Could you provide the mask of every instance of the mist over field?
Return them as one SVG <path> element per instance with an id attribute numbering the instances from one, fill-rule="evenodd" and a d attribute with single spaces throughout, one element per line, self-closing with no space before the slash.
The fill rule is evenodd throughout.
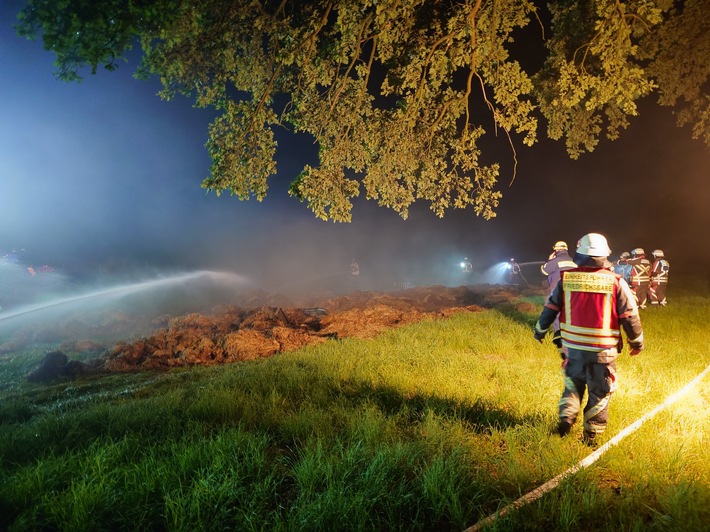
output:
<path id="1" fill-rule="evenodd" d="M 710 250 L 697 231 L 710 225 L 710 191 L 704 170 L 710 166 L 710 151 L 677 126 L 670 111 L 656 109 L 651 99 L 641 103 L 640 114 L 616 142 L 602 142 L 595 151 L 572 162 L 561 145 L 543 140 L 530 149 L 513 150 L 505 136 L 490 139 L 482 156 L 503 161 L 498 187 L 503 195 L 496 218 L 486 222 L 468 211 L 452 211 L 440 220 L 421 201 L 412 207 L 407 220 L 363 197 L 355 198 L 352 224 L 318 221 L 305 206 L 286 192 L 304 165 L 315 162 L 318 151 L 311 138 L 276 129 L 280 156 L 264 202 L 206 193 L 199 185 L 209 173 L 210 160 L 204 144 L 214 111 L 196 108 L 185 97 L 163 102 L 156 94 L 160 87 L 158 80 L 138 81 L 131 76 L 138 57 L 114 71 L 89 75 L 79 84 L 55 80 L 52 54 L 15 34 L 12 23 L 23 2 L 12 0 L 0 6 L 0 55 L 7 82 L 0 85 L 0 257 L 17 252 L 17 266 L 0 268 L 0 306 L 5 308 L 98 289 L 205 270 L 231 273 L 245 279 L 253 288 L 288 294 L 342 293 L 355 290 L 391 290 L 415 286 L 506 282 L 501 264 L 514 257 L 520 264 L 545 261 L 555 240 L 566 240 L 572 249 L 583 233 L 600 232 L 607 236 L 614 256 L 634 248 L 663 249 L 672 266 L 672 275 L 701 273 L 710 269 Z M 472 274 L 462 275 L 459 264 L 466 257 L 473 265 Z M 523 272 L 532 284 L 540 281 L 532 264 Z M 359 276 L 351 275 L 351 262 L 358 262 Z M 33 277 L 24 270 L 29 266 L 37 272 Z"/>

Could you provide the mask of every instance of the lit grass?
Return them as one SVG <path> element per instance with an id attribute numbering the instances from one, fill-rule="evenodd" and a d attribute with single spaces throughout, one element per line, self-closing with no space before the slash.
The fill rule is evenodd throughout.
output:
<path id="1" fill-rule="evenodd" d="M 550 344 L 539 346 L 532 338 L 531 327 L 537 316 L 508 308 L 429 321 L 384 333 L 375 340 L 331 341 L 293 353 L 250 363 L 156 374 L 111 375 L 43 386 L 28 384 L 23 377 L 42 356 L 41 350 L 0 362 L 5 381 L 0 389 L 0 528 L 14 530 L 60 529 L 65 530 L 139 529 L 164 530 L 462 530 L 578 462 L 591 451 L 578 441 L 579 427 L 565 440 L 551 434 L 562 384 L 556 352 Z M 495 529 L 707 530 L 710 522 L 710 456 L 708 450 L 710 387 L 707 378 L 694 392 L 644 425 L 590 468 L 571 477 L 536 502 L 495 522 Z M 710 363 L 710 305 L 704 297 L 678 295 L 668 309 L 650 309 L 643 314 L 648 349 L 638 357 L 619 357 L 619 389 L 611 404 L 611 419 L 604 442 L 682 387 Z"/>

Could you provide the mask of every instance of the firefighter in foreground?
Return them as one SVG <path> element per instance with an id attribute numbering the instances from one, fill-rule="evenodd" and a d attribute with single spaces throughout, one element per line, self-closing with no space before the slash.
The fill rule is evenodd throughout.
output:
<path id="1" fill-rule="evenodd" d="M 561 272 L 578 267 L 569 256 L 567 243 L 563 241 L 557 241 L 553 246 L 553 251 L 546 262 L 541 265 L 541 272 L 546 278 L 548 286 L 546 296 L 550 296 L 560 279 Z M 559 316 L 553 321 L 553 337 L 552 341 L 561 355 L 562 353 L 562 343 L 559 322 Z"/>
<path id="2" fill-rule="evenodd" d="M 611 252 L 604 235 L 590 232 L 579 240 L 574 261 L 578 267 L 561 273 L 561 279 L 549 297 L 535 327 L 534 338 L 541 342 L 555 319 L 559 314 L 563 348 L 563 367 L 565 371 L 565 388 L 559 403 L 559 422 L 557 431 L 560 436 L 568 435 L 578 416 L 585 391 L 589 394 L 584 410 L 584 441 L 593 445 L 596 437 L 604 432 L 607 424 L 610 399 L 617 386 L 616 379 L 616 359 L 622 348 L 621 327 L 625 331 L 633 356 L 639 354 L 643 348 L 643 332 L 636 302 L 626 281 L 619 275 L 609 270 L 610 264 L 607 259 Z"/>
<path id="3" fill-rule="evenodd" d="M 668 284 L 670 267 L 669 263 L 666 259 L 663 250 L 657 249 L 652 252 L 654 259 L 650 275 L 649 297 L 652 305 L 657 305 L 666 306 L 667 302 L 666 293 Z"/>

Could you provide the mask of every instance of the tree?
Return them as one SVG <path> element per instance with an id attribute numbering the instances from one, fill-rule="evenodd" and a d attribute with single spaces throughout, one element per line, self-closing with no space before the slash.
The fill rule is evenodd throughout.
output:
<path id="1" fill-rule="evenodd" d="M 45 48 L 56 52 L 59 79 L 78 80 L 83 67 L 115 69 L 132 45 L 140 43 L 143 54 L 137 76 L 159 75 L 163 86 L 161 97 L 168 99 L 179 93 L 194 97 L 197 107 L 215 107 L 221 114 L 210 124 L 207 147 L 212 158 L 211 172 L 202 185 L 218 194 L 227 191 L 242 199 L 265 198 L 268 178 L 276 172 L 276 126 L 311 135 L 320 149 L 317 166 L 306 165 L 291 185 L 290 193 L 305 202 L 318 218 L 349 222 L 353 198 L 361 193 L 405 217 L 414 201 L 426 201 L 439 217 L 449 209 L 472 207 L 476 215 L 491 219 L 499 202 L 499 162 L 487 162 L 482 151 L 488 130 L 505 135 L 514 161 L 516 144 L 534 145 L 541 121 L 547 122 L 547 136 L 564 141 L 571 157 L 593 150 L 603 134 L 614 140 L 637 112 L 637 102 L 656 89 L 660 104 L 677 106 L 679 124 L 691 124 L 693 135 L 710 144 L 709 78 L 710 61 L 710 15 L 701 0 L 559 0 L 545 10 L 526 0 L 236 0 L 30 0 L 19 16 L 18 32 L 28 37 L 42 36 Z M 530 52 L 530 47 L 540 47 L 540 61 Z"/>

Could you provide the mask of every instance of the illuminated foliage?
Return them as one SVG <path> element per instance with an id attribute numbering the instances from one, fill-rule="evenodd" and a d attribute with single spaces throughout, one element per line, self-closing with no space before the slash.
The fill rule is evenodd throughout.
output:
<path id="1" fill-rule="evenodd" d="M 658 89 L 661 105 L 680 105 L 679 122 L 693 126 L 693 135 L 710 143 L 708 97 L 710 16 L 700 0 L 677 1 L 665 0 L 560 0 L 544 10 L 527 0 L 365 0 L 269 1 L 247 0 L 30 0 L 20 15 L 19 33 L 29 36 L 42 35 L 45 47 L 56 52 L 60 79 L 77 80 L 82 67 L 113 69 L 133 43 L 140 43 L 144 54 L 139 76 L 158 75 L 163 83 L 162 97 L 169 99 L 180 92 L 194 98 L 198 107 L 213 107 L 221 113 L 210 126 L 208 147 L 213 163 L 204 188 L 262 200 L 267 192 L 267 179 L 276 172 L 275 126 L 310 135 L 320 149 L 317 166 L 307 165 L 291 185 L 290 193 L 306 202 L 319 219 L 350 221 L 353 198 L 361 193 L 405 217 L 416 200 L 426 201 L 439 217 L 450 209 L 471 207 L 478 216 L 493 217 L 500 198 L 498 161 L 488 162 L 481 147 L 491 148 L 485 136 L 491 130 L 508 144 L 515 161 L 515 144 L 534 145 L 540 120 L 546 122 L 548 137 L 563 139 L 572 158 L 594 149 L 602 133 L 614 140 L 636 112 L 639 99 Z"/>

